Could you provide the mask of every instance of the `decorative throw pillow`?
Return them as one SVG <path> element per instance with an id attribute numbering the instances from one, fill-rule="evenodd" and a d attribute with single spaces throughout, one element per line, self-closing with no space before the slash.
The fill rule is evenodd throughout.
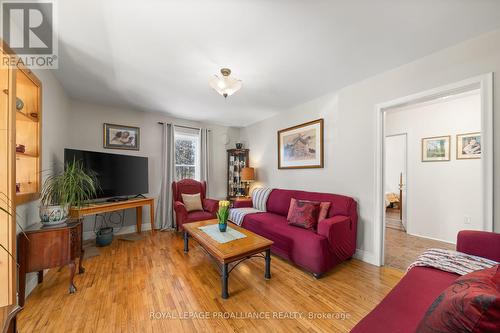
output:
<path id="1" fill-rule="evenodd" d="M 290 207 L 287 219 L 289 225 L 292 225 L 306 229 L 314 229 L 316 225 L 318 220 L 318 216 L 320 208 L 320 202 L 312 202 L 310 201 L 291 199 L 296 201 Z"/>
<path id="2" fill-rule="evenodd" d="M 500 264 L 496 266 L 467 274 L 459 278 L 440 295 L 433 303 L 427 311 L 419 325 L 416 332 L 420 333 L 473 332 L 490 333 L 499 332 L 500 316 Z"/>
<path id="3" fill-rule="evenodd" d="M 196 193 L 198 194 L 181 194 L 183 202 L 188 212 L 194 211 L 198 211 L 203 210 L 200 193 Z"/>
<path id="4" fill-rule="evenodd" d="M 318 223 L 327 218 L 328 214 L 331 204 L 331 202 L 319 202 L 320 206 L 317 223 L 318 221 Z M 290 220 L 291 214 L 298 200 L 292 197 L 289 210 L 287 217 L 287 220 Z M 301 201 L 308 202 L 316 203 L 318 202 L 303 200 Z"/>

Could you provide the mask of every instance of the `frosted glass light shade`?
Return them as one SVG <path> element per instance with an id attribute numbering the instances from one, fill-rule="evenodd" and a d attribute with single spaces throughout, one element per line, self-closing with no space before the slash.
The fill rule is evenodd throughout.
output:
<path id="1" fill-rule="evenodd" d="M 209 79 L 209 85 L 221 95 L 225 97 L 230 96 L 240 89 L 241 89 L 242 85 L 241 80 L 239 80 L 229 76 L 231 72 L 229 69 L 221 69 L 222 76 L 215 75 Z"/>

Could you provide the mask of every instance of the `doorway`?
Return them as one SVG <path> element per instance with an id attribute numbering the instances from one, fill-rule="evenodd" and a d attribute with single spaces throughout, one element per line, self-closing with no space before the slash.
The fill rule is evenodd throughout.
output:
<path id="1" fill-rule="evenodd" d="M 407 230 L 407 217 L 406 213 L 407 209 L 407 190 L 407 133 L 388 135 L 385 138 L 385 158 L 384 163 L 385 167 L 384 172 L 385 214 L 385 227 L 404 232 Z"/>
<path id="2" fill-rule="evenodd" d="M 447 244 L 449 248 L 454 248 L 457 230 L 468 229 L 492 231 L 493 225 L 493 153 L 492 92 L 493 74 L 487 74 L 385 103 L 376 106 L 377 114 L 377 138 L 375 200 L 376 204 L 374 237 L 377 250 L 374 259 L 380 266 L 384 265 L 386 233 L 396 231 L 396 229 L 386 228 L 386 218 L 399 216 L 401 230 L 396 235 L 404 235 L 398 242 L 402 249 L 408 248 L 416 250 L 422 245 L 422 250 L 431 247 L 447 247 L 445 246 L 434 246 L 437 241 L 438 245 Z M 442 216 L 438 214 L 431 215 L 436 221 L 429 227 L 439 235 L 435 238 L 426 236 L 427 243 L 419 242 L 422 238 L 410 231 L 428 219 L 420 218 L 416 222 L 413 215 L 422 210 L 407 200 L 417 197 L 425 202 L 426 198 L 417 188 L 422 184 L 420 180 L 412 181 L 415 165 L 426 170 L 426 181 L 436 175 L 447 176 L 452 163 L 448 161 L 453 160 L 455 164 L 463 166 L 470 165 L 458 159 L 458 151 L 459 133 L 442 133 L 447 141 L 450 159 L 445 158 L 439 163 L 428 163 L 415 154 L 415 150 L 423 153 L 422 145 L 416 143 L 427 137 L 432 138 L 432 134 L 422 134 L 410 136 L 408 131 L 388 131 L 386 127 L 386 115 L 395 109 L 406 109 L 419 104 L 432 104 L 470 91 L 476 91 L 479 118 L 473 131 L 481 134 L 481 158 L 476 161 L 476 174 L 481 173 L 474 183 L 481 185 L 471 193 L 463 194 L 456 199 L 475 197 L 480 197 L 480 201 L 475 205 L 466 204 L 450 206 L 441 202 L 441 198 L 447 198 L 450 191 L 454 191 L 463 179 L 439 188 L 440 194 L 437 198 L 426 202 L 427 207 L 439 209 L 449 215 L 456 212 L 454 208 L 475 207 L 479 210 L 476 220 L 471 223 L 468 213 L 450 218 L 463 224 L 443 233 L 444 225 Z M 389 165 L 386 157 L 394 156 L 387 149 L 398 148 L 400 156 L 404 140 L 406 143 L 406 168 L 401 167 L 402 159 Z M 386 184 L 386 177 L 396 173 L 392 167 L 404 170 L 399 172 L 399 182 L 395 185 Z M 428 125 L 439 123 L 445 124 L 456 121 L 454 115 L 443 120 L 429 119 Z M 392 200 L 386 200 L 386 194 L 392 195 Z M 439 167 L 435 170 L 429 170 L 428 166 Z M 394 205 L 388 205 L 386 201 L 394 201 Z M 402 257 L 402 253 L 396 253 L 397 258 Z M 415 259 L 421 251 L 414 253 Z M 406 134 L 406 141 L 402 135 L 393 134 Z M 445 129 L 440 132 L 451 132 Z M 442 181 L 432 181 L 439 184 Z M 387 207 L 395 209 L 390 211 Z M 416 243 L 414 237 L 418 238 Z"/>

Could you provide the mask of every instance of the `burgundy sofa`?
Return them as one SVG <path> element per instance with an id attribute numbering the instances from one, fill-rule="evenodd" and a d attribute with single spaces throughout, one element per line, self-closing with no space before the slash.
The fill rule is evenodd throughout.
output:
<path id="1" fill-rule="evenodd" d="M 351 333 L 401 333 L 414 332 L 429 307 L 438 296 L 459 277 L 459 275 L 427 267 L 415 267 L 410 270 L 377 307 L 373 310 L 352 329 Z M 486 258 L 500 262 L 500 234 L 488 232 L 474 231 L 460 231 L 457 237 L 457 251 Z"/>
<path id="2" fill-rule="evenodd" d="M 267 201 L 267 212 L 246 215 L 241 226 L 273 241 L 272 252 L 300 266 L 313 273 L 316 278 L 336 265 L 352 257 L 356 248 L 357 216 L 357 204 L 355 200 L 349 197 L 340 195 L 323 193 L 278 189 L 274 189 L 270 194 Z M 287 218 L 291 198 L 322 202 L 332 202 L 327 218 L 319 223 L 316 230 L 312 231 L 288 225 Z M 236 201 L 233 207 L 252 207 L 252 201 Z"/>
<path id="3" fill-rule="evenodd" d="M 176 182 L 172 182 L 173 202 L 177 227 L 179 230 L 183 230 L 183 224 L 187 223 L 216 218 L 216 213 L 218 209 L 218 201 L 216 200 L 206 198 L 206 182 L 204 181 L 200 182 L 192 179 L 186 179 Z M 183 203 L 182 194 L 196 194 L 200 193 L 203 209 L 202 211 L 196 211 L 188 212 Z"/>

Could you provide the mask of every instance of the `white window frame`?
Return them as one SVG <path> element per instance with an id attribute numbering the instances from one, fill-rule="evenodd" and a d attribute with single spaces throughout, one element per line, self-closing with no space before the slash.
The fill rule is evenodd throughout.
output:
<path id="1" fill-rule="evenodd" d="M 195 167 L 195 175 L 194 179 L 200 182 L 201 174 L 201 132 L 198 130 L 186 131 L 182 128 L 174 128 L 174 167 L 175 169 L 179 166 L 190 167 Z M 175 146 L 178 139 L 185 140 L 189 140 L 194 142 L 196 151 L 195 154 L 195 158 L 194 165 L 186 164 L 177 164 L 177 161 L 175 159 L 175 151 L 176 147 Z M 176 170 L 174 170 L 176 181 L 182 180 L 177 178 L 177 174 Z"/>

